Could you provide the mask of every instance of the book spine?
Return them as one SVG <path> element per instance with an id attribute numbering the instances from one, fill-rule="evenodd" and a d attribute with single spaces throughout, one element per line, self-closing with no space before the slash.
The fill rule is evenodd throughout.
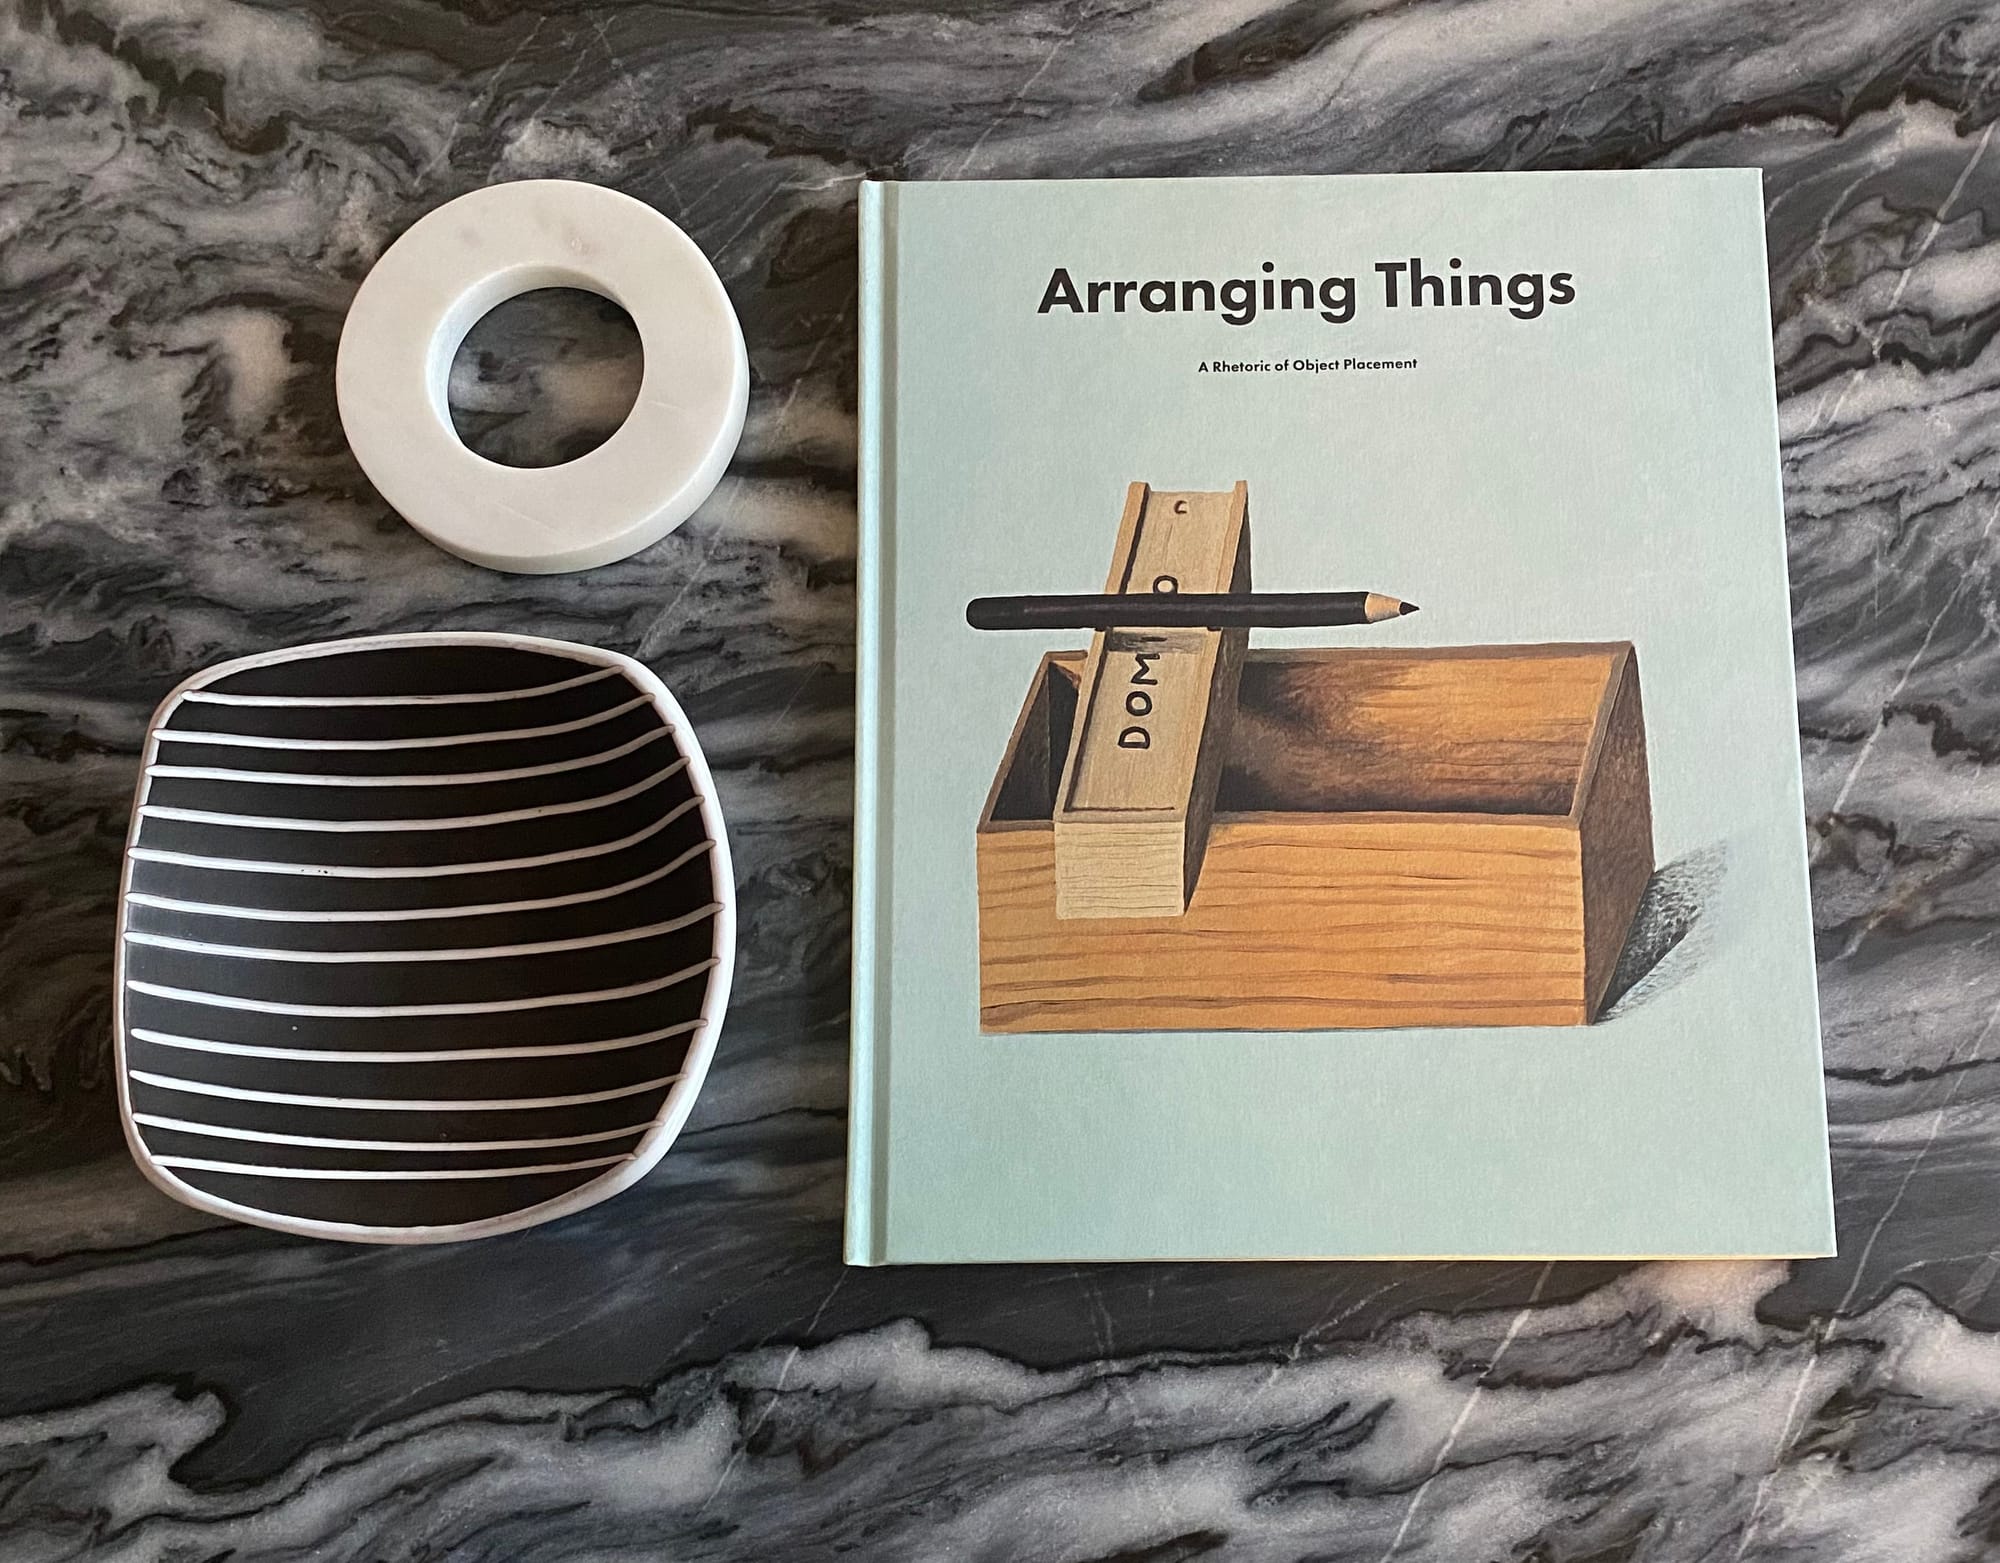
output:
<path id="1" fill-rule="evenodd" d="M 896 184 L 865 181 L 859 195 L 858 624 L 849 1136 L 844 1259 L 852 1265 L 875 1265 L 885 1260 L 885 1100 L 888 1076 L 879 1011 L 886 1000 L 889 932 L 883 921 L 889 865 L 889 808 L 885 718 L 893 669 L 887 619 L 893 600 L 890 549 L 894 495 L 895 235 Z"/>

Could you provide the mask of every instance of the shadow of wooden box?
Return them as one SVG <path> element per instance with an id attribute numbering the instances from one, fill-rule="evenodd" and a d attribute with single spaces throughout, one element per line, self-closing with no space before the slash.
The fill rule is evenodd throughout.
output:
<path id="1" fill-rule="evenodd" d="M 1204 854 L 1187 912 L 1177 917 L 1059 919 L 1056 914 L 1054 804 L 1076 714 L 1083 653 L 1044 656 L 976 827 L 981 1030 L 991 1032 L 1572 1025 L 1594 1020 L 1653 867 L 1648 771 L 1636 656 L 1629 643 L 1403 649 L 1280 649 L 1252 651 L 1245 662 Z"/>

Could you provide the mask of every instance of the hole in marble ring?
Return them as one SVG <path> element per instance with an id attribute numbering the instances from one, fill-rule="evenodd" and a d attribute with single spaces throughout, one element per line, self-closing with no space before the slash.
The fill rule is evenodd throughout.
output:
<path id="1" fill-rule="evenodd" d="M 583 288 L 540 288 L 505 299 L 472 325 L 451 360 L 447 404 L 455 433 L 469 449 L 493 462 L 520 468 L 550 467 L 574 460 L 601 445 L 623 424 L 636 400 L 645 361 L 639 335 L 630 315 L 617 303 Z"/>

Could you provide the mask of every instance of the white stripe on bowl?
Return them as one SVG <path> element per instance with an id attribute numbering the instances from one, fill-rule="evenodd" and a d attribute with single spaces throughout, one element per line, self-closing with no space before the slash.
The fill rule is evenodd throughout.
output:
<path id="1" fill-rule="evenodd" d="M 683 1077 L 677 1073 L 630 1085 L 586 1093 L 525 1099 L 430 1099 L 362 1098 L 270 1091 L 195 1081 L 133 1069 L 129 1073 L 132 1080 L 169 1090 L 236 1100 L 369 1111 L 424 1111 L 435 1112 L 532 1110 L 593 1104 L 639 1094 L 670 1085 Z"/>
<path id="2" fill-rule="evenodd" d="M 250 829 L 332 833 L 367 833 L 465 829 L 543 819 L 595 810 L 626 801 L 685 771 L 687 761 L 683 758 L 643 779 L 608 794 L 478 815 L 372 820 L 328 820 L 210 811 L 167 805 L 144 804 L 137 810 L 143 817 Z"/>
<path id="3" fill-rule="evenodd" d="M 571 721 L 536 727 L 466 734 L 384 739 L 313 739 L 213 732 L 167 726 L 154 729 L 152 736 L 160 741 L 179 740 L 226 747 L 352 752 L 436 748 L 478 743 L 521 740 L 559 735 L 597 725 L 641 707 L 652 707 L 652 700 L 643 694 L 620 705 Z"/>
<path id="4" fill-rule="evenodd" d="M 407 949 L 358 951 L 310 950 L 218 944 L 129 930 L 126 937 L 132 943 L 216 957 L 323 964 L 418 963 L 478 960 L 574 951 L 657 937 L 692 926 L 720 911 L 720 903 L 712 902 L 694 911 L 666 921 L 590 935 L 528 943 L 445 949 Z"/>
<path id="5" fill-rule="evenodd" d="M 300 1049 L 197 1039 L 135 1027 L 129 1033 L 136 1040 L 189 1051 L 311 1062 L 423 1063 L 584 1055 L 633 1048 L 691 1032 L 703 1023 L 699 1018 L 649 1032 L 589 1042 L 479 1048 L 398 1051 L 376 1050 Z"/>
<path id="6" fill-rule="evenodd" d="M 502 1140 L 449 1142 L 377 1140 L 301 1135 L 207 1124 L 136 1111 L 132 1121 L 144 1125 L 198 1136 L 321 1149 L 346 1149 L 390 1152 L 447 1153 L 554 1148 L 600 1142 L 644 1134 L 653 1127 L 652 1122 L 576 1135 Z"/>
<path id="7" fill-rule="evenodd" d="M 214 767 L 154 764 L 147 768 L 147 775 L 174 778 L 335 787 L 474 785 L 550 776 L 613 761 L 672 734 L 667 727 L 657 727 L 611 749 L 571 759 L 535 765 L 481 772 L 421 773 L 398 775 L 336 775 Z"/>
<path id="8" fill-rule="evenodd" d="M 295 1015 L 326 1018 L 383 1018 L 498 1013 L 606 1002 L 663 990 L 711 969 L 718 961 L 713 954 L 705 960 L 665 976 L 615 988 L 530 997 L 433 1004 L 369 1006 L 316 1005 L 215 994 L 133 979 L 127 985 L 134 991 L 182 1002 L 258 1013 Z"/>
<path id="9" fill-rule="evenodd" d="M 373 866 L 281 863 L 211 856 L 136 846 L 128 849 L 128 856 L 139 860 L 226 871 L 293 874 L 340 878 L 429 878 L 537 867 L 607 855 L 652 837 L 702 802 L 700 794 L 694 794 L 657 820 L 626 837 L 592 846 L 515 859 L 433 865 Z"/>
<path id="10" fill-rule="evenodd" d="M 182 697 L 185 702 L 245 707 L 296 708 L 427 706 L 486 703 L 543 696 L 561 692 L 618 676 L 620 669 L 607 667 L 582 675 L 544 685 L 499 691 L 441 694 L 357 696 L 244 695 L 205 689 L 187 691 Z"/>
<path id="11" fill-rule="evenodd" d="M 435 919 L 531 911 L 570 906 L 608 899 L 664 878 L 710 850 L 713 843 L 705 838 L 666 864 L 647 873 L 601 889 L 519 901 L 402 909 L 322 911 L 260 908 L 189 901 L 132 891 L 125 898 L 133 904 L 186 913 L 275 922 L 381 922 Z"/>
<path id="12" fill-rule="evenodd" d="M 628 1153 L 563 1163 L 490 1168 L 458 1168 L 368 1169 L 279 1167 L 159 1154 L 153 1158 L 158 1166 L 250 1176 L 315 1181 L 424 1181 L 498 1178 L 569 1172 L 615 1165 L 632 1159 Z"/>

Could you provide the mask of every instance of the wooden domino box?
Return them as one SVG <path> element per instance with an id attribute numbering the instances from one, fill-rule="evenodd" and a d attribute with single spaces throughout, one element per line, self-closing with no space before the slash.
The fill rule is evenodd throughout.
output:
<path id="1" fill-rule="evenodd" d="M 1630 643 L 1402 648 L 1366 646 L 1250 651 L 1245 628 L 1163 626 L 1170 598 L 1188 615 L 1222 614 L 1216 594 L 1242 594 L 1250 583 L 1249 490 L 1161 491 L 1130 484 L 1096 629 L 1087 652 L 1045 655 L 1009 740 L 976 830 L 981 1027 L 989 1032 L 1584 1024 L 1596 1018 L 1653 868 L 1649 780 L 1636 654 Z"/>
<path id="2" fill-rule="evenodd" d="M 1083 654 L 1047 654 L 1023 705 L 976 829 L 981 1029 L 995 1032 L 1581 1024 L 1595 1018 L 1653 865 L 1647 761 L 1636 657 L 1629 643 L 1405 649 L 1252 650 L 1244 662 L 1199 870 L 1184 913 L 1149 917 L 1059 917 L 1055 809 L 1077 713 Z"/>

